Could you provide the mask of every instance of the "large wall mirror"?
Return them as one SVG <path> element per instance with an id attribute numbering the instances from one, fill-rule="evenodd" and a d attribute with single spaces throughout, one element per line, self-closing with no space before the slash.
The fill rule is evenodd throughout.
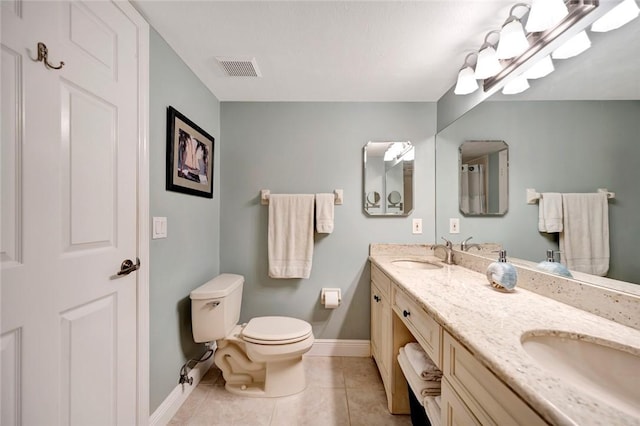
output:
<path id="1" fill-rule="evenodd" d="M 458 178 L 459 184 L 459 207 L 461 212 L 467 216 L 504 215 L 508 208 L 508 145 L 503 141 L 467 141 L 459 146 L 458 166 L 459 174 Z"/>
<path id="2" fill-rule="evenodd" d="M 402 142 L 368 142 L 364 148 L 363 173 L 364 189 L 363 204 L 364 212 L 371 216 L 408 216 L 413 209 L 413 187 L 415 147 L 408 141 Z"/>
<path id="3" fill-rule="evenodd" d="M 607 188 L 616 194 L 615 199 L 609 200 L 609 237 L 610 253 L 609 270 L 605 278 L 574 273 L 575 279 L 615 288 L 620 284 L 617 280 L 640 284 L 640 264 L 637 260 L 638 213 L 640 209 L 640 193 L 636 183 L 640 181 L 640 168 L 637 160 L 640 156 L 640 78 L 640 18 L 609 33 L 588 33 L 592 43 L 592 48 L 574 58 L 554 61 L 556 70 L 545 78 L 530 81 L 531 88 L 520 95 L 508 96 L 499 93 L 484 101 L 438 133 L 436 137 L 436 238 L 443 236 L 458 242 L 472 235 L 475 242 L 501 243 L 513 261 L 521 259 L 533 265 L 544 260 L 548 249 L 558 250 L 558 233 L 538 232 L 538 204 L 526 204 L 526 188 L 535 188 L 537 192 L 596 192 L 598 188 Z M 449 235 L 448 218 L 459 215 L 458 177 L 459 171 L 459 146 L 470 138 L 509 141 L 509 210 L 504 216 L 496 217 L 465 216 L 460 219 L 460 235 Z"/>

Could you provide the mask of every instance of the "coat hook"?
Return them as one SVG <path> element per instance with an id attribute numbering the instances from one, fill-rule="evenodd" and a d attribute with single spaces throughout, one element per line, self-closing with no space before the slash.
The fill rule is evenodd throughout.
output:
<path id="1" fill-rule="evenodd" d="M 54 66 L 48 62 L 48 50 L 47 46 L 43 43 L 42 42 L 38 42 L 37 46 L 38 50 L 38 54 L 37 61 L 42 62 L 44 63 L 47 68 L 56 69 L 60 69 L 66 64 L 62 61 L 61 60 L 59 66 Z"/>

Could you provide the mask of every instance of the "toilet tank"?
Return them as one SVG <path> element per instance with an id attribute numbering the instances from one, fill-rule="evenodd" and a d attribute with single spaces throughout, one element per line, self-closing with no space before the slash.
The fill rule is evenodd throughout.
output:
<path id="1" fill-rule="evenodd" d="M 243 281 L 243 276 L 234 274 L 221 274 L 190 292 L 192 316 L 192 328 L 194 341 L 198 343 L 214 341 L 225 338 L 238 322 L 240 315 Z"/>

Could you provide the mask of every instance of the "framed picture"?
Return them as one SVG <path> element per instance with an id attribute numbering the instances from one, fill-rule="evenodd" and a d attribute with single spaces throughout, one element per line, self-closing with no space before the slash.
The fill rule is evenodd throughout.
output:
<path id="1" fill-rule="evenodd" d="M 167 109 L 167 153 L 166 190 L 174 191 L 213 199 L 213 188 L 214 138 L 170 105 Z"/>

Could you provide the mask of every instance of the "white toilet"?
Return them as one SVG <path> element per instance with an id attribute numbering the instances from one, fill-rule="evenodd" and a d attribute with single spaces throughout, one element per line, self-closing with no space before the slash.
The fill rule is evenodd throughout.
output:
<path id="1" fill-rule="evenodd" d="M 277 316 L 259 317 L 252 319 L 247 324 L 237 325 L 239 319 L 244 279 L 241 275 L 231 274 L 222 274 L 190 292 L 192 307 L 192 325 L 194 340 L 199 343 L 217 341 L 217 348 L 214 358 L 215 363 L 220 369 L 226 382 L 226 389 L 235 394 L 260 397 L 277 397 L 295 394 L 305 389 L 306 383 L 302 360 L 302 355 L 311 349 L 314 340 L 311 325 L 299 319 Z"/>

